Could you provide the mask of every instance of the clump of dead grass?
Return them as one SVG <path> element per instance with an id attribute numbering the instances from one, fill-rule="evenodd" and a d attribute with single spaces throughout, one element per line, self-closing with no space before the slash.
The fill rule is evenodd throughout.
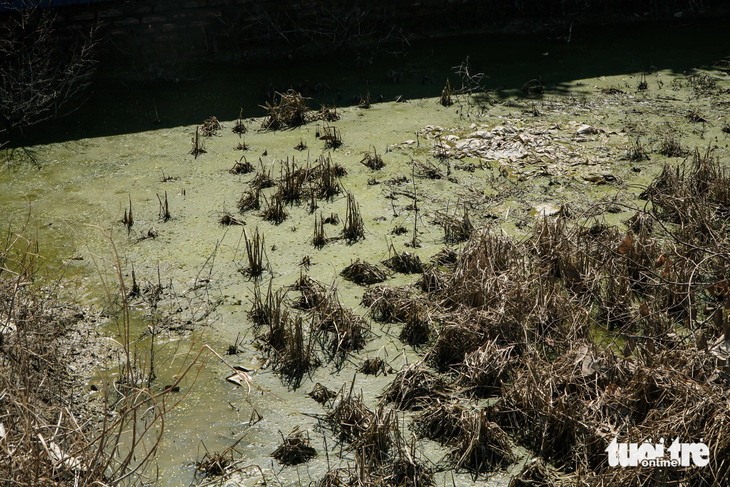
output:
<path id="1" fill-rule="evenodd" d="M 284 93 L 275 92 L 273 103 L 267 102 L 263 108 L 267 111 L 267 115 L 262 123 L 261 128 L 265 130 L 276 130 L 288 127 L 295 127 L 306 124 L 310 119 L 309 112 L 310 110 L 306 103 L 306 99 L 299 93 L 291 89 Z"/>
<path id="2" fill-rule="evenodd" d="M 370 285 L 382 282 L 387 278 L 385 273 L 375 265 L 357 259 L 356 261 L 345 268 L 341 271 L 340 275 L 347 280 L 359 284 L 363 284 Z"/>
<path id="3" fill-rule="evenodd" d="M 287 466 L 297 465 L 308 461 L 316 456 L 317 452 L 311 445 L 311 441 L 308 434 L 306 434 L 296 427 L 293 431 L 285 437 L 282 434 L 282 444 L 272 453 L 272 457 L 276 459 L 280 463 Z"/>

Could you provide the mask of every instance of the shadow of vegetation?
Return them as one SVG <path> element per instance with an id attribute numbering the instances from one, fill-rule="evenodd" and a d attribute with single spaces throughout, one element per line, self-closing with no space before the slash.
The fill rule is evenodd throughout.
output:
<path id="1" fill-rule="evenodd" d="M 213 115 L 223 121 L 236 119 L 242 108 L 244 117 L 263 116 L 262 106 L 274 92 L 293 88 L 309 98 L 309 106 L 316 109 L 322 104 L 341 106 L 357 105 L 368 93 L 374 102 L 439 96 L 447 78 L 455 89 L 459 89 L 459 78 L 453 69 L 469 56 L 473 70 L 485 73 L 484 84 L 498 100 L 523 95 L 521 88 L 530 79 L 542 78 L 546 94 L 583 96 L 570 81 L 594 77 L 667 70 L 680 74 L 730 56 L 730 37 L 724 33 L 725 18 L 635 23 L 605 26 L 578 26 L 557 28 L 557 36 L 490 34 L 425 40 L 411 43 L 408 52 L 348 53 L 319 60 L 304 61 L 293 59 L 254 64 L 216 64 L 127 68 L 123 72 L 102 67 L 95 80 L 88 100 L 82 108 L 67 117 L 26 130 L 22 137 L 14 137 L 13 144 L 26 146 L 200 124 Z M 585 86 L 585 94 L 594 88 Z"/>

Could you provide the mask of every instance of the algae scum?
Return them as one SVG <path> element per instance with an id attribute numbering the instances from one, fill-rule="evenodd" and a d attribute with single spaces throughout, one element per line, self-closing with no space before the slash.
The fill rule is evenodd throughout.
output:
<path id="1" fill-rule="evenodd" d="M 728 476 L 727 359 L 727 242 L 730 79 L 720 69 L 679 74 L 663 70 L 572 81 L 551 92 L 515 97 L 452 95 L 453 105 L 444 107 L 436 98 L 374 104 L 307 112 L 294 91 L 276 98 L 276 117 L 219 121 L 33 147 L 39 166 L 8 164 L 2 175 L 3 220 L 17 229 L 27 217 L 47 261 L 65 263 L 67 296 L 107 306 L 101 281 L 119 296 L 113 269 L 120 267 L 131 312 L 131 339 L 138 367 L 150 387 L 177 404 L 167 415 L 156 475 L 163 485 L 220 482 L 339 485 L 371 482 L 392 485 L 466 484 L 506 485 L 513 476 L 556 486 L 576 481 L 576 473 L 591 483 L 695 479 L 721 483 Z M 613 437 L 636 440 L 697 433 L 711 448 L 710 468 L 685 470 L 609 469 L 604 450 Z M 106 332 L 123 343 L 113 319 Z"/>

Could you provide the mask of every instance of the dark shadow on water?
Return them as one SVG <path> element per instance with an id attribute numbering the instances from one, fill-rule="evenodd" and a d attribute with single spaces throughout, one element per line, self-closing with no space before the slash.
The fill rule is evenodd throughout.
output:
<path id="1" fill-rule="evenodd" d="M 668 69 L 680 73 L 711 64 L 730 55 L 730 37 L 726 32 L 727 19 L 699 20 L 573 28 L 570 43 L 564 37 L 550 38 L 546 35 L 483 35 L 414 42 L 406 51 L 329 56 L 326 60 L 306 61 L 290 60 L 276 63 L 188 65 L 177 69 L 150 66 L 121 73 L 105 70 L 99 73 L 87 103 L 76 112 L 59 120 L 26 131 L 24 138 L 15 143 L 30 145 L 139 132 L 161 128 L 200 124 L 213 114 L 221 120 L 234 120 L 242 107 L 245 118 L 264 114 L 261 106 L 273 92 L 294 88 L 310 98 L 310 108 L 325 104 L 341 107 L 356 103 L 369 92 L 372 102 L 388 101 L 400 96 L 407 99 L 438 96 L 448 77 L 455 89 L 461 84 L 453 69 L 469 55 L 472 71 L 487 74 L 484 83 L 498 97 L 522 96 L 520 89 L 528 80 L 541 77 L 548 94 L 567 93 L 570 80 Z"/>

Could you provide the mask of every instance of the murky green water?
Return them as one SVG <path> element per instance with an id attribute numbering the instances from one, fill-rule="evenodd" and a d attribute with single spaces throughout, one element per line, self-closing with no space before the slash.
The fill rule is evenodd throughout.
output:
<path id="1" fill-rule="evenodd" d="M 389 246 L 414 252 L 426 262 L 443 247 L 443 230 L 432 222 L 437 212 L 468 204 L 475 224 L 490 224 L 511 234 L 524 235 L 543 205 L 568 206 L 575 220 L 621 222 L 633 214 L 620 205 L 638 204 L 636 196 L 667 159 L 654 152 L 667 133 L 676 134 L 687 147 L 716 145 L 722 157 L 727 157 L 728 135 L 721 132 L 730 101 L 728 76 L 713 70 L 718 85 L 710 94 L 696 94 L 682 71 L 730 55 L 730 41 L 719 42 L 713 23 L 666 28 L 633 26 L 618 39 L 605 31 L 592 38 L 578 32 L 570 45 L 542 38 L 506 37 L 472 38 L 424 43 L 403 54 L 329 63 L 294 64 L 272 68 L 206 67 L 199 79 L 171 84 L 160 81 L 126 90 L 112 81 L 98 92 L 105 102 L 97 100 L 52 133 L 34 135 L 40 142 L 31 148 L 40 166 L 18 163 L 6 165 L 0 175 L 2 224 L 17 229 L 26 221 L 50 266 L 66 266 L 68 297 L 103 306 L 106 302 L 100 276 L 114 289 L 112 240 L 116 244 L 126 284 L 130 286 L 132 265 L 142 286 L 159 282 L 166 287 L 158 317 L 169 311 L 154 340 L 158 388 L 174 381 L 182 366 L 206 344 L 223 354 L 238 338 L 242 352 L 225 358 L 231 364 L 257 369 L 263 364 L 247 318 L 254 287 L 238 270 L 244 265 L 243 226 L 221 227 L 217 221 L 226 210 L 237 216 L 236 204 L 252 175 L 232 175 L 227 171 L 241 155 L 278 175 L 282 159 L 310 165 L 327 152 L 316 135 L 317 123 L 279 132 L 259 132 L 260 119 L 247 121 L 249 151 L 234 150 L 241 139 L 230 130 L 240 105 L 249 116 L 258 113 L 257 103 L 267 86 L 285 87 L 306 80 L 305 87 L 326 84 L 316 101 L 343 98 L 368 91 L 388 98 L 405 93 L 409 103 L 376 103 L 371 109 L 344 108 L 338 126 L 345 144 L 330 155 L 348 171 L 341 184 L 356 195 L 365 224 L 366 239 L 351 246 L 338 239 L 319 250 L 310 245 L 315 222 L 306 205 L 288 207 L 289 218 L 277 226 L 264 221 L 254 212 L 239 217 L 249 233 L 256 227 L 264 234 L 274 288 L 292 284 L 304 270 L 300 263 L 309 256 L 308 275 L 326 284 L 336 283 L 343 303 L 363 314 L 359 304 L 364 288 L 341 280 L 339 272 L 358 257 L 374 264 L 388 257 Z M 268 368 L 253 374 L 253 394 L 225 381 L 229 368 L 211 354 L 180 383 L 182 403 L 169 415 L 158 464 L 162 485 L 188 485 L 193 477 L 193 463 L 207 452 L 222 451 L 245 434 L 237 449 L 245 463 L 256 464 L 286 485 L 318 480 L 327 469 L 322 433 L 315 418 L 325 410 L 305 395 L 317 381 L 335 390 L 350 382 L 363 358 L 379 356 L 397 370 L 419 356 L 398 340 L 399 326 L 373 324 L 374 338 L 340 373 L 322 365 L 293 392 Z M 435 161 L 432 151 L 438 134 L 463 140 L 476 130 L 495 130 L 498 126 L 511 127 L 504 140 L 548 140 L 557 153 L 531 152 L 522 158 L 452 158 L 452 178 L 431 179 L 417 178 L 419 249 L 407 249 L 415 216 L 408 196 L 414 183 L 386 184 L 392 178 L 413 176 L 411 161 Z M 487 87 L 504 88 L 491 106 L 474 106 L 465 97 L 448 109 L 423 96 L 437 96 L 451 68 L 469 55 L 476 70 L 488 73 Z M 320 455 L 306 466 L 281 468 L 269 456 L 295 425 L 308 431 Z M 196 158 L 189 154 L 194 127 L 212 114 L 226 121 L 219 136 L 204 139 L 207 152 Z M 149 361 L 148 307 L 134 301 L 133 337 L 141 362 Z M 367 406 L 375 407 L 378 394 L 393 378 L 358 375 L 355 388 L 364 390 Z M 514 97 L 521 84 L 541 74 L 548 88 L 543 98 Z M 363 154 L 375 147 L 387 166 L 376 173 L 360 164 Z M 633 163 L 623 157 L 638 136 L 652 158 Z M 320 201 L 318 212 L 345 215 L 345 199 L 342 194 L 330 202 Z M 135 222 L 129 235 L 119 221 L 131 199 Z M 684 117 L 691 108 L 700 108 L 708 122 L 694 125 Z M 330 467 L 354 462 L 349 454 L 338 459 L 329 437 Z M 167 194 L 172 220 L 161 221 L 158 200 Z M 386 68 L 404 72 L 403 83 L 385 83 Z M 646 91 L 637 91 L 639 72 L 652 66 Z M 444 451 L 429 442 L 422 449 L 436 463 Z M 386 285 L 412 284 L 417 277 L 393 275 Z M 595 203 L 610 201 L 620 204 L 614 214 L 596 209 Z M 576 133 L 583 123 L 600 128 L 600 133 L 582 137 Z M 495 474 L 491 484 L 506 485 L 510 471 Z M 343 224 L 325 227 L 328 237 L 337 237 Z M 394 237 L 390 231 L 402 224 L 410 233 Z M 251 428 L 248 423 L 254 410 L 264 418 Z M 468 162 L 480 166 L 472 173 L 456 167 Z M 457 486 L 473 483 L 467 475 L 455 476 Z M 595 176 L 612 175 L 607 184 L 596 184 Z M 189 327 L 189 312 L 174 313 L 175 308 L 195 310 Z M 624 93 L 611 95 L 601 90 L 614 87 Z M 293 149 L 301 140 L 308 150 Z"/>

